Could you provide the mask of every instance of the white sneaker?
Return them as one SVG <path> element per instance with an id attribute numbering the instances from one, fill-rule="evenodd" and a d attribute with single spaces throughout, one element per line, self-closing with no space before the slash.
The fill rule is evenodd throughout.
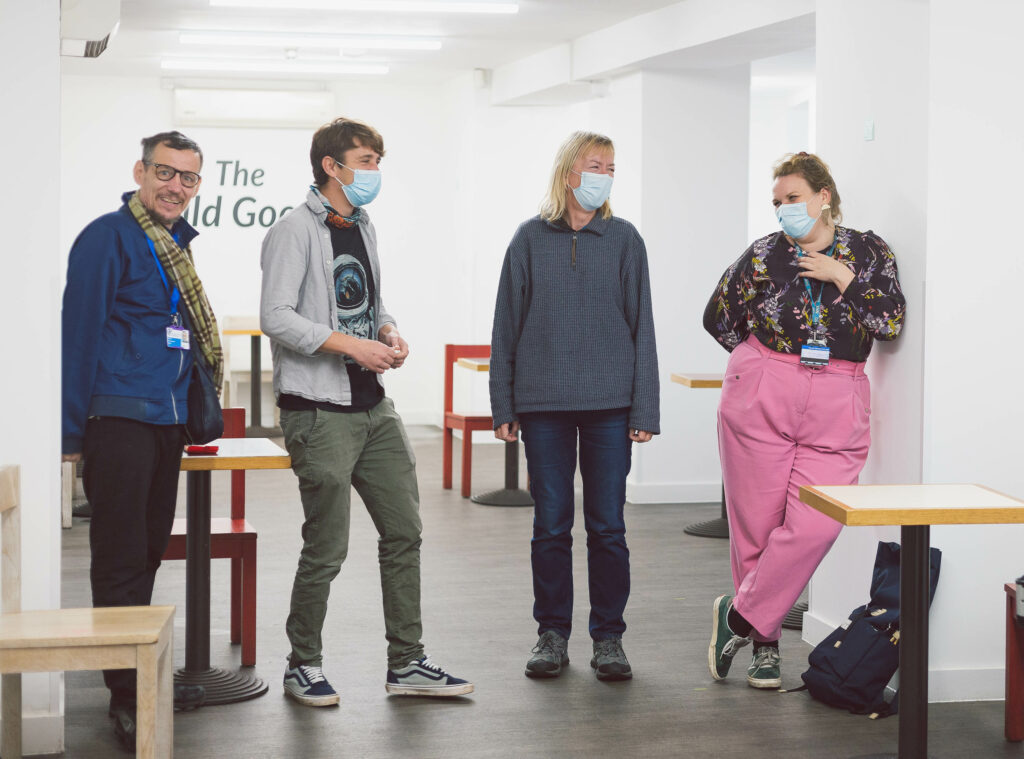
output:
<path id="1" fill-rule="evenodd" d="M 302 704 L 310 706 L 326 706 L 338 704 L 340 697 L 327 680 L 319 666 L 299 665 L 293 668 L 289 662 L 287 666 L 283 681 L 284 690 L 287 695 Z"/>
<path id="2" fill-rule="evenodd" d="M 386 681 L 386 692 L 393 695 L 448 696 L 464 695 L 473 692 L 474 685 L 465 680 L 451 676 L 439 666 L 431 661 L 429 657 L 425 655 L 406 666 L 395 670 L 388 669 Z"/>

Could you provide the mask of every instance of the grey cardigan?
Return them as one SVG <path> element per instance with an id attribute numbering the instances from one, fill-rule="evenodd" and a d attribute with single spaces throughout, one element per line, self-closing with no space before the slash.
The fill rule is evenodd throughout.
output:
<path id="1" fill-rule="evenodd" d="M 629 427 L 659 434 L 659 377 L 646 249 L 642 238 L 630 223 L 617 217 L 606 220 L 596 217 L 578 233 L 561 223 L 550 223 L 537 216 L 520 224 L 507 250 L 498 289 L 491 343 L 490 390 L 493 426 L 515 421 L 522 412 L 601 410 L 629 407 Z"/>
<path id="2" fill-rule="evenodd" d="M 275 396 L 286 394 L 342 405 L 351 404 L 351 388 L 343 359 L 340 355 L 318 352 L 319 348 L 337 328 L 337 318 L 333 276 L 333 251 L 330 232 L 325 223 L 327 211 L 312 189 L 307 195 L 305 203 L 298 206 L 270 229 L 262 244 L 261 265 L 263 273 L 260 309 L 261 331 L 270 338 L 273 360 L 273 384 Z M 359 223 L 376 287 L 374 335 L 386 324 L 398 325 L 384 309 L 380 295 L 382 289 L 375 231 L 364 208 Z"/>

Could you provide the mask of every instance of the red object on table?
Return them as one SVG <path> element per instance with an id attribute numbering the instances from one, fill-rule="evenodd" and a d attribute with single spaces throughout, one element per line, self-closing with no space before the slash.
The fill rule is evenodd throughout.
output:
<path id="1" fill-rule="evenodd" d="M 231 613 L 230 638 L 232 643 L 241 643 L 241 665 L 254 667 L 256 659 L 256 620 L 257 532 L 245 518 L 245 471 L 231 471 L 231 518 L 211 518 L 210 551 L 211 559 L 231 559 L 230 604 Z M 186 556 L 186 542 L 187 524 L 185 519 L 176 519 L 173 524 L 171 538 L 164 555 L 163 560 L 184 560 Z M 224 438 L 245 438 L 245 408 L 224 408 Z"/>
<path id="2" fill-rule="evenodd" d="M 467 499 L 470 495 L 471 487 L 472 437 L 474 431 L 493 431 L 492 416 L 477 416 L 458 414 L 453 411 L 453 371 L 455 362 L 460 358 L 490 358 L 490 345 L 465 345 L 445 344 L 444 380 L 444 426 L 443 449 L 443 489 L 452 489 L 453 449 L 453 430 L 458 429 L 463 432 L 462 449 L 461 496 Z"/>
<path id="3" fill-rule="evenodd" d="M 187 455 L 216 455 L 219 449 L 219 446 L 211 445 L 185 445 L 185 451 Z"/>

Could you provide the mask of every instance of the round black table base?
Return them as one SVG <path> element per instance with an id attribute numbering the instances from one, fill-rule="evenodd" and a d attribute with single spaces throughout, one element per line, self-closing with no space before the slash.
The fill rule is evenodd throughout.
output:
<path id="1" fill-rule="evenodd" d="M 786 615 L 781 626 L 786 629 L 795 630 L 802 630 L 803 624 L 803 614 L 808 611 L 808 602 L 798 601 Z"/>
<path id="2" fill-rule="evenodd" d="M 175 672 L 175 683 L 202 685 L 206 692 L 204 706 L 232 703 L 253 699 L 268 692 L 268 684 L 256 677 L 219 668 L 212 668 L 203 672 L 189 672 L 181 668 Z"/>
<path id="3" fill-rule="evenodd" d="M 471 496 L 470 500 L 477 504 L 497 506 L 527 506 L 532 507 L 534 503 L 528 492 L 521 489 L 508 489 L 506 488 L 483 493 Z"/>
<path id="4" fill-rule="evenodd" d="M 724 538 L 729 538 L 729 528 L 727 519 L 719 517 L 702 522 L 692 524 L 684 527 L 684 533 L 701 537 Z"/>

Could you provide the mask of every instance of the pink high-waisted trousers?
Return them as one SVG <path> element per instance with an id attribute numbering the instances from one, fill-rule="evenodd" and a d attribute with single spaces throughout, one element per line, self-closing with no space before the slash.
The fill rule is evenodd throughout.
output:
<path id="1" fill-rule="evenodd" d="M 733 607 L 753 626 L 754 640 L 778 640 L 782 622 L 839 534 L 842 525 L 799 501 L 800 485 L 854 485 L 867 457 L 870 441 L 870 386 L 862 363 L 832 359 L 826 368 L 800 366 L 799 355 L 778 353 L 751 336 L 731 352 L 718 411 L 719 446 L 730 533 L 731 564 L 736 594 Z"/>

